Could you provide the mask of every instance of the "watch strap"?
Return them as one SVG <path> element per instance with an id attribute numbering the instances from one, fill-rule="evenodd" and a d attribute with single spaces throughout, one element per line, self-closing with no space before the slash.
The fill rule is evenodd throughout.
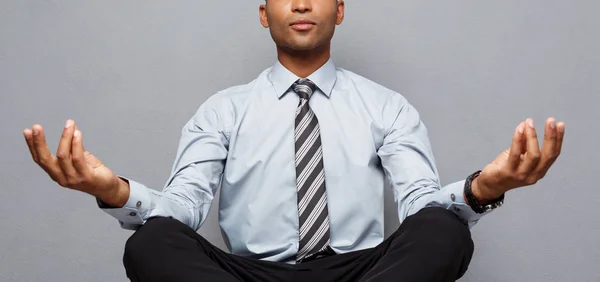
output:
<path id="1" fill-rule="evenodd" d="M 472 192 L 471 184 L 474 179 L 480 175 L 482 171 L 480 170 L 468 176 L 465 182 L 464 193 L 470 207 L 477 213 L 481 214 L 499 207 L 503 205 L 504 201 L 504 194 L 490 203 L 483 205 L 479 201 Z"/>

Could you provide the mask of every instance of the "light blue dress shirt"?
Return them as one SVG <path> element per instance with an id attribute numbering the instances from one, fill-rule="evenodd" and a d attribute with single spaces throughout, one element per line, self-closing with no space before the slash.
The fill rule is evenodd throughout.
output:
<path id="1" fill-rule="evenodd" d="M 124 207 L 103 209 L 119 220 L 123 228 L 134 229 L 153 216 L 172 217 L 197 230 L 206 218 L 215 193 L 220 186 L 219 220 L 221 228 L 232 253 L 252 258 L 293 263 L 299 245 L 294 136 L 294 120 L 299 97 L 290 87 L 298 78 L 278 62 L 248 84 L 227 89 L 212 96 L 200 106 L 197 112 L 183 128 L 178 150 L 171 174 L 162 193 L 130 179 L 130 196 Z M 443 207 L 457 214 L 468 226 L 473 226 L 483 215 L 475 213 L 465 202 L 463 194 L 464 180 L 441 187 L 426 128 L 417 111 L 403 96 L 354 73 L 337 67 L 330 61 L 308 77 L 319 87 L 309 102 L 319 122 L 322 141 L 326 188 L 330 223 L 331 248 L 339 254 L 377 246 L 384 238 L 384 185 L 388 180 L 398 207 L 398 214 L 401 221 L 425 207 L 434 206 Z"/>

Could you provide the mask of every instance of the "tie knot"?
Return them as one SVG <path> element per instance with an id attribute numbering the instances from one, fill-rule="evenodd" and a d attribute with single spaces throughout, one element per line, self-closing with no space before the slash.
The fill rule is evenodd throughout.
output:
<path id="1" fill-rule="evenodd" d="M 299 79 L 293 84 L 293 88 L 296 93 L 303 99 L 309 99 L 316 89 L 316 86 L 311 80 L 307 79 Z"/>

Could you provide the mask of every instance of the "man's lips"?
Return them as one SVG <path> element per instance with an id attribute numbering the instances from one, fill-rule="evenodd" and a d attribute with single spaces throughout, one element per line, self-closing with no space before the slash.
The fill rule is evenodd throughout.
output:
<path id="1" fill-rule="evenodd" d="M 298 31 L 306 31 L 312 29 L 315 24 L 315 23 L 309 20 L 299 20 L 294 22 L 289 26 L 293 27 L 291 28 Z"/>

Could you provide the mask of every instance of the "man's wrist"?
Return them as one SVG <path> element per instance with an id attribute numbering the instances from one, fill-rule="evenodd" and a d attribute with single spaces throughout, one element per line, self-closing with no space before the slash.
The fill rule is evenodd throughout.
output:
<path id="1" fill-rule="evenodd" d="M 476 179 L 481 175 L 482 171 L 480 170 L 468 176 L 465 182 L 464 191 L 464 197 L 467 204 L 477 213 L 481 214 L 501 206 L 504 202 L 504 193 L 498 197 L 490 196 L 492 189 L 485 190 L 484 186 L 482 186 L 480 180 Z M 479 195 L 479 199 L 473 192 L 473 185 L 476 185 Z"/>
<path id="2" fill-rule="evenodd" d="M 120 208 L 124 206 L 127 202 L 129 198 L 130 190 L 129 183 L 125 180 L 121 178 L 117 177 L 117 183 L 114 188 L 101 195 L 98 195 L 97 198 L 105 204 L 112 207 L 116 208 Z"/>
<path id="3" fill-rule="evenodd" d="M 473 194 L 479 202 L 481 204 L 485 205 L 496 200 L 504 194 L 502 193 L 499 194 L 490 189 L 486 187 L 488 186 L 482 185 L 482 175 L 480 175 L 473 179 L 471 185 L 471 190 Z"/>

